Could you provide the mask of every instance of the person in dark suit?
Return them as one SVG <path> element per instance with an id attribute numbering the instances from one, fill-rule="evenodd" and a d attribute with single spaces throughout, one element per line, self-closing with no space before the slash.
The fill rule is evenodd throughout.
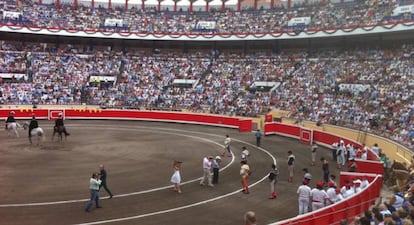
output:
<path id="1" fill-rule="evenodd" d="M 64 125 L 63 119 L 62 116 L 61 112 L 58 116 L 58 119 L 55 120 L 55 128 L 54 126 L 55 131 L 59 131 L 58 130 L 59 127 L 63 127 L 63 133 L 67 136 L 71 135 L 67 132 L 67 131 Z"/>
<path id="2" fill-rule="evenodd" d="M 256 146 L 259 147 L 260 147 L 262 135 L 261 131 L 258 129 L 257 130 L 255 134 L 256 140 Z"/>
<path id="3" fill-rule="evenodd" d="M 36 119 L 34 114 L 32 114 L 32 118 L 29 125 L 28 134 L 30 142 L 31 143 L 32 143 L 31 138 L 32 137 L 31 132 L 34 128 L 38 128 L 39 127 L 38 122 Z"/>
<path id="4" fill-rule="evenodd" d="M 99 164 L 100 175 L 101 181 L 102 181 L 99 187 L 100 190 L 101 187 L 105 187 L 104 188 L 109 195 L 109 199 L 111 199 L 113 196 L 112 192 L 110 190 L 107 185 L 107 173 L 105 169 L 104 170 L 104 166 L 102 163 L 100 166 Z"/>
<path id="5" fill-rule="evenodd" d="M 29 137 L 31 137 L 31 132 L 34 128 L 38 128 L 39 127 L 38 122 L 36 119 L 34 114 L 33 113 L 32 118 L 29 125 Z"/>

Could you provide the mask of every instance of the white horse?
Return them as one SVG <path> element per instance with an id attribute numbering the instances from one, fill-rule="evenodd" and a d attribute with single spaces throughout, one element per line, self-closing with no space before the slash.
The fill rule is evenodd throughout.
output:
<path id="1" fill-rule="evenodd" d="M 7 123 L 6 129 L 8 134 L 8 138 L 9 137 L 13 136 L 18 138 L 19 137 L 18 128 L 22 127 L 21 126 L 19 123 L 15 122 L 9 122 L 11 123 Z"/>
<path id="2" fill-rule="evenodd" d="M 43 129 L 39 127 L 35 128 L 33 128 L 30 133 L 29 140 L 32 145 L 32 138 L 34 137 L 37 141 L 37 145 L 38 145 L 45 140 L 45 135 Z M 27 122 L 26 121 L 23 125 L 23 126 L 25 130 L 29 128 L 29 123 Z"/>

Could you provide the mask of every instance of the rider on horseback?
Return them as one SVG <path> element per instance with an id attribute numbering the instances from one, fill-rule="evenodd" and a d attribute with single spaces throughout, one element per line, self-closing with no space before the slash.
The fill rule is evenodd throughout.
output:
<path id="1" fill-rule="evenodd" d="M 62 113 L 59 113 L 58 118 L 57 120 L 56 118 L 54 130 L 57 131 L 59 127 L 63 127 L 63 133 L 67 136 L 71 135 L 66 131 L 66 128 L 65 128 L 62 116 Z"/>
<path id="2" fill-rule="evenodd" d="M 13 123 L 17 122 L 16 121 L 14 117 L 15 112 L 13 111 L 12 110 L 9 114 L 8 118 L 6 120 L 6 128 L 5 126 L 6 130 L 8 128 L 8 124 Z"/>
<path id="3" fill-rule="evenodd" d="M 34 114 L 32 114 L 32 119 L 29 125 L 29 132 L 28 130 L 29 134 L 29 138 L 31 138 L 31 132 L 34 128 L 38 128 L 39 126 Z"/>

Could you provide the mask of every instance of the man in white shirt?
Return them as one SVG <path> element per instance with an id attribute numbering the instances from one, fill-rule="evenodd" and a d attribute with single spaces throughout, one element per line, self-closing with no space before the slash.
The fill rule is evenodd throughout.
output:
<path id="1" fill-rule="evenodd" d="M 378 155 L 379 155 L 379 148 L 377 143 L 375 143 L 373 147 L 370 149 Z"/>
<path id="2" fill-rule="evenodd" d="M 91 178 L 90 179 L 90 185 L 89 187 L 91 195 L 90 199 L 85 208 L 86 213 L 87 212 L 90 212 L 90 209 L 93 204 L 94 201 L 96 205 L 96 208 L 101 208 L 101 206 L 99 206 L 99 187 L 101 184 L 100 175 L 96 173 L 93 173 Z"/>
<path id="3" fill-rule="evenodd" d="M 317 145 L 315 142 L 313 142 L 311 148 L 311 161 L 312 159 L 311 165 L 314 166 L 315 166 L 316 154 L 318 146 Z"/>
<path id="4" fill-rule="evenodd" d="M 361 160 L 367 160 L 367 150 L 365 149 L 362 150 Z"/>
<path id="5" fill-rule="evenodd" d="M 227 133 L 226 136 L 226 137 L 224 141 L 224 150 L 222 154 L 221 155 L 221 156 L 225 156 L 226 150 L 227 152 L 229 157 L 232 157 L 231 146 L 230 148 L 231 140 L 231 139 Z"/>
<path id="6" fill-rule="evenodd" d="M 351 160 L 356 158 L 356 151 L 355 147 L 351 144 L 350 143 L 348 149 L 349 155 L 349 159 Z"/>
<path id="7" fill-rule="evenodd" d="M 362 188 L 360 186 L 362 182 L 360 179 L 357 179 L 353 181 L 354 187 L 355 194 L 356 193 L 358 193 L 362 191 Z"/>
<path id="8" fill-rule="evenodd" d="M 326 192 L 328 196 L 327 206 L 328 205 L 330 205 L 335 203 L 337 198 L 336 189 L 335 191 L 336 187 L 335 183 L 331 182 L 329 182 L 329 187 Z"/>
<path id="9" fill-rule="evenodd" d="M 361 186 L 360 184 L 361 189 L 363 189 L 369 186 L 369 180 L 368 182 L 367 177 L 364 176 L 361 181 Z"/>
<path id="10" fill-rule="evenodd" d="M 336 188 L 335 190 L 336 194 L 336 202 L 338 202 L 344 199 L 343 195 L 341 193 L 341 189 L 340 188 Z"/>
<path id="11" fill-rule="evenodd" d="M 352 188 L 350 183 L 349 183 L 344 186 L 345 188 L 342 192 L 342 194 L 345 199 L 350 197 L 354 195 L 355 193 L 354 189 Z"/>
<path id="12" fill-rule="evenodd" d="M 247 163 L 247 159 L 250 154 L 246 147 L 244 145 L 242 148 L 241 159 L 242 161 L 246 161 Z"/>
<path id="13" fill-rule="evenodd" d="M 312 189 L 311 193 L 312 205 L 312 211 L 315 211 L 325 206 L 325 202 L 328 197 L 327 193 L 323 190 L 323 182 L 318 182 L 316 188 Z"/>
<path id="14" fill-rule="evenodd" d="M 337 159 L 338 169 L 341 169 L 343 165 L 344 166 L 346 162 L 345 161 L 345 150 L 346 150 L 344 145 L 344 141 L 342 140 L 341 139 L 337 152 Z"/>
<path id="15" fill-rule="evenodd" d="M 303 214 L 307 214 L 309 205 L 311 189 L 308 185 L 308 181 L 307 180 L 303 180 L 302 185 L 298 187 L 297 192 L 298 196 L 299 208 L 299 215 Z"/>
<path id="16" fill-rule="evenodd" d="M 208 157 L 204 157 L 203 162 L 203 177 L 200 182 L 200 185 L 207 185 L 211 187 L 215 186 L 212 183 L 212 178 L 211 174 L 212 170 L 212 163 L 213 157 L 211 156 L 206 156 Z"/>

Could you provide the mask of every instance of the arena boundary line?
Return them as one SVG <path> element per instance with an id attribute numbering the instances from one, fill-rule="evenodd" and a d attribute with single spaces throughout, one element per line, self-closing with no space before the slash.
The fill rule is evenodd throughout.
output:
<path id="1" fill-rule="evenodd" d="M 201 205 L 218 200 L 229 197 L 236 194 L 240 194 L 240 189 L 235 191 L 222 195 L 209 199 L 186 205 L 178 207 L 160 211 L 149 213 L 138 215 L 113 219 L 105 220 L 75 224 L 76 225 L 90 225 L 101 224 L 119 222 L 130 220 L 138 219 L 151 216 L 157 215 L 164 214 L 177 211 L 184 209 L 190 208 Z M 264 180 L 267 179 L 267 174 L 266 176 L 257 181 L 249 186 L 249 188 L 255 186 L 260 183 Z"/>

